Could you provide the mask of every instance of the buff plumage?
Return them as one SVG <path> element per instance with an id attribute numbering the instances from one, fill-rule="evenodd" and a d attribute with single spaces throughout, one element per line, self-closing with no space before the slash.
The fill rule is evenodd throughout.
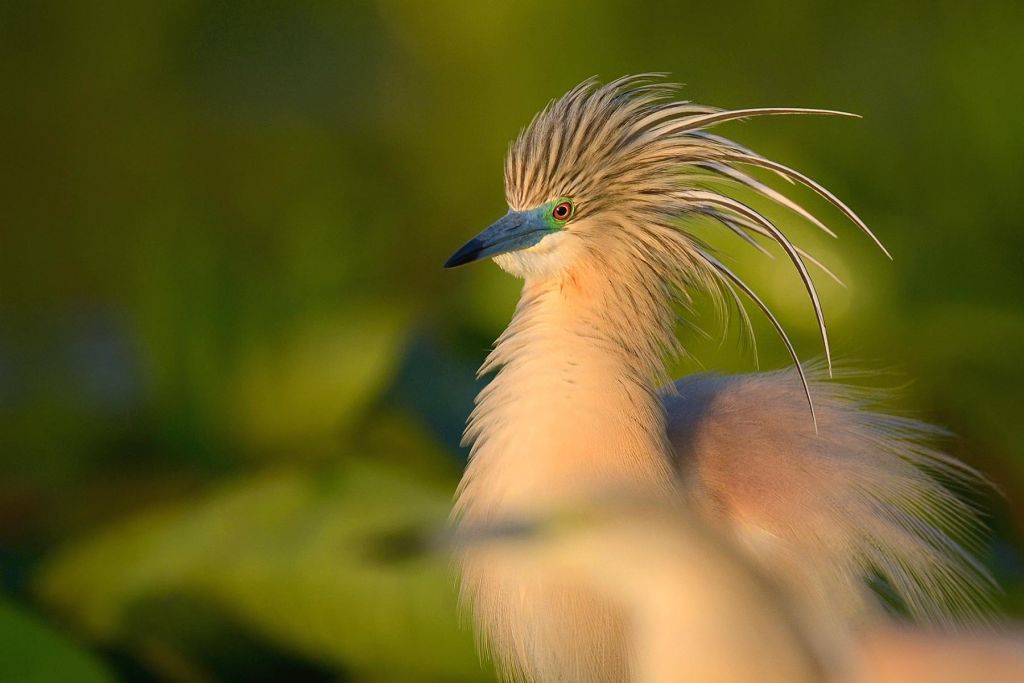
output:
<path id="1" fill-rule="evenodd" d="M 939 433 L 925 424 L 885 414 L 866 391 L 827 381 L 832 372 L 827 327 L 809 266 L 821 266 L 769 218 L 727 193 L 738 185 L 754 191 L 822 230 L 832 231 L 809 211 L 747 171 L 757 168 L 811 188 L 877 242 L 862 220 L 831 192 L 799 172 L 706 130 L 728 120 L 774 114 L 841 114 L 825 110 L 786 108 L 723 110 L 675 100 L 675 89 L 649 75 L 623 78 L 604 85 L 588 80 L 545 108 L 510 146 L 505 167 L 506 198 L 512 213 L 533 211 L 559 198 L 572 198 L 573 219 L 532 246 L 496 255 L 496 263 L 525 280 L 521 304 L 480 371 L 497 373 L 478 398 L 465 435 L 472 456 L 458 494 L 454 519 L 461 529 L 543 517 L 569 505 L 590 505 L 618 494 L 685 505 L 787 591 L 809 592 L 805 607 L 840 640 L 884 612 L 867 583 L 880 575 L 910 614 L 925 620 L 952 623 L 976 611 L 991 580 L 962 544 L 981 529 L 976 513 L 942 482 L 978 482 L 976 473 L 928 445 Z M 505 547 L 472 545 L 459 553 L 463 597 L 483 643 L 510 678 L 538 681 L 621 681 L 635 669 L 621 606 L 578 584 L 562 565 L 538 554 L 531 562 Z M 768 316 L 795 360 L 794 370 L 733 377 L 698 376 L 670 383 L 665 359 L 680 350 L 674 329 L 696 292 L 748 298 Z M 765 301 L 688 230 L 692 221 L 711 219 L 761 249 L 773 242 L 789 259 L 805 285 L 826 348 L 823 368 L 801 365 L 793 346 Z"/>

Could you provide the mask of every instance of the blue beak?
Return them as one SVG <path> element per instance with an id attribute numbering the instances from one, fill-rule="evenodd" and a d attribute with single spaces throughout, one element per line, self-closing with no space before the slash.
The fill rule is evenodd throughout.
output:
<path id="1" fill-rule="evenodd" d="M 542 219 L 538 211 L 525 211 L 521 212 L 509 211 L 506 215 L 465 244 L 452 255 L 443 266 L 447 268 L 452 268 L 490 257 L 527 248 L 536 244 L 544 237 L 552 232 L 552 227 Z"/>

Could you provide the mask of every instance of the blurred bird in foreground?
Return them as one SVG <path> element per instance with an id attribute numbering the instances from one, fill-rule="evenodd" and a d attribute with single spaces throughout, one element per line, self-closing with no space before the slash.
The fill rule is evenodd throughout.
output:
<path id="1" fill-rule="evenodd" d="M 511 145 L 504 170 L 509 212 L 452 255 L 448 267 L 488 258 L 525 282 L 513 320 L 480 370 L 498 372 L 478 398 L 465 435 L 473 450 L 452 514 L 459 528 L 484 528 L 510 520 L 543 516 L 567 505 L 590 505 L 614 492 L 688 508 L 780 589 L 790 611 L 809 616 L 817 648 L 839 651 L 848 639 L 884 621 L 887 601 L 923 622 L 947 626 L 969 618 L 982 606 L 993 581 L 968 550 L 981 528 L 976 512 L 946 487 L 979 481 L 975 471 L 927 445 L 940 431 L 919 422 L 879 412 L 869 391 L 824 381 L 832 372 L 826 326 L 808 265 L 821 267 L 768 217 L 728 193 L 731 187 L 753 191 L 832 235 L 830 228 L 804 208 L 747 171 L 754 168 L 805 185 L 836 207 L 876 243 L 866 225 L 833 194 L 805 175 L 706 130 L 721 122 L 774 114 L 840 114 L 833 111 L 785 108 L 724 110 L 674 100 L 675 89 L 650 76 L 625 77 L 603 86 L 588 80 L 545 108 Z M 536 681 L 625 681 L 639 675 L 638 646 L 628 638 L 629 610 L 543 553 L 526 567 L 500 548 L 471 544 L 458 553 L 462 592 L 483 643 L 508 678 Z M 718 298 L 747 296 L 770 320 L 795 360 L 793 370 L 735 376 L 697 375 L 672 383 L 666 375 L 666 360 L 681 350 L 674 333 L 679 317 L 700 290 Z M 825 367 L 803 366 L 769 306 L 692 233 L 696 221 L 714 221 L 762 251 L 771 242 L 791 260 L 807 291 L 825 348 Z M 883 601 L 871 586 L 881 584 L 888 595 Z M 676 645 L 685 654 L 687 639 L 682 635 Z"/>
<path id="2" fill-rule="evenodd" d="M 525 582 L 560 572 L 619 610 L 624 621 L 623 637 L 631 656 L 630 679 L 639 683 L 906 683 L 924 681 L 931 683 L 1016 683 L 1024 679 L 1024 651 L 1020 629 L 953 634 L 877 621 L 852 629 L 839 639 L 821 628 L 823 616 L 796 601 L 729 539 L 706 524 L 682 500 L 673 505 L 620 495 L 591 501 L 588 507 L 571 506 L 550 511 L 539 517 L 488 528 L 463 528 L 440 547 L 463 549 L 486 548 L 492 558 Z"/>

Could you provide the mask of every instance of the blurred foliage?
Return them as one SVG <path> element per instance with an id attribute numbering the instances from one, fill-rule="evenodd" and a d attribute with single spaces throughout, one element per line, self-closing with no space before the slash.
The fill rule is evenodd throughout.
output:
<path id="1" fill-rule="evenodd" d="M 890 264 L 840 218 L 804 195 L 842 234 L 833 242 L 779 215 L 850 287 L 821 283 L 835 350 L 861 365 L 899 369 L 888 385 L 912 379 L 905 406 L 958 432 L 952 451 L 988 473 L 1007 495 L 994 505 L 991 565 L 1008 588 L 1003 608 L 1024 615 L 1024 569 L 1016 540 L 1024 526 L 1024 425 L 1019 418 L 1024 372 L 1024 193 L 1024 91 L 1015 86 L 1024 63 L 1024 5 L 1014 0 L 976 3 L 582 3 L 441 1 L 212 3 L 193 0 L 68 3 L 0 3 L 0 130 L 6 162 L 0 171 L 0 576 L 18 608 L 0 604 L 0 641 L 25 643 L 12 666 L 47 667 L 52 680 L 105 680 L 110 677 L 74 642 L 89 641 L 119 678 L 130 680 L 442 680 L 486 678 L 456 620 L 451 580 L 440 557 L 389 564 L 363 551 L 391 525 L 442 523 L 462 462 L 457 436 L 477 386 L 472 371 L 512 312 L 518 284 L 487 264 L 447 274 L 439 266 L 454 247 L 503 212 L 501 161 L 507 142 L 540 106 L 587 76 L 659 70 L 687 83 L 684 97 L 721 106 L 823 106 L 861 113 L 864 120 L 766 120 L 729 126 L 724 132 L 823 181 L 863 216 L 896 256 Z M 815 354 L 814 324 L 793 274 L 725 237 L 709 236 L 774 304 L 806 357 Z M 695 321 L 712 339 L 683 330 L 685 345 L 709 368 L 752 369 L 753 357 L 708 314 Z M 757 322 L 763 368 L 788 362 L 763 321 Z"/>
<path id="2" fill-rule="evenodd" d="M 350 462 L 341 467 L 303 472 L 270 472 L 238 482 L 191 505 L 147 511 L 65 552 L 42 573 L 39 592 L 45 601 L 71 616 L 84 632 L 100 640 L 133 642 L 151 637 L 138 621 L 138 603 L 160 595 L 184 595 L 210 602 L 269 639 L 310 657 L 365 674 L 368 680 L 452 680 L 480 677 L 467 632 L 459 630 L 452 604 L 453 588 L 444 561 L 419 559 L 384 563 L 375 548 L 397 529 L 444 520 L 448 504 L 447 488 L 360 462 Z"/>
<path id="3" fill-rule="evenodd" d="M 107 683 L 114 680 L 110 673 L 92 656 L 54 630 L 37 616 L 26 613 L 7 601 L 0 598 L 0 642 L 4 643 L 0 651 L 0 679 L 22 683 L 57 683 L 63 681 L 74 681 L 82 683 Z"/>

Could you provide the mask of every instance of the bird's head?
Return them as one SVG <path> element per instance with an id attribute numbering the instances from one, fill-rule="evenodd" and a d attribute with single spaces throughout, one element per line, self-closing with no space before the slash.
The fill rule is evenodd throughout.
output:
<path id="1" fill-rule="evenodd" d="M 708 188 L 717 183 L 744 184 L 828 230 L 823 224 L 793 202 L 745 173 L 738 166 L 758 166 L 807 184 L 824 194 L 866 230 L 865 226 L 830 193 L 795 171 L 771 162 L 726 139 L 707 133 L 705 129 L 723 121 L 768 114 L 842 114 L 826 110 L 779 108 L 728 111 L 673 99 L 677 87 L 659 82 L 651 75 L 624 77 L 601 87 L 591 78 L 545 108 L 510 146 L 504 170 L 509 212 L 458 250 L 445 265 L 452 267 L 491 257 L 505 270 L 522 277 L 556 275 L 585 259 L 623 252 L 633 253 L 633 262 L 654 259 L 662 270 L 694 274 L 713 267 L 704 257 L 705 249 L 684 229 L 686 217 L 709 216 L 732 230 L 761 235 L 782 243 L 769 221 L 733 198 Z"/>
<path id="2" fill-rule="evenodd" d="M 544 108 L 510 146 L 504 170 L 508 213 L 459 249 L 445 265 L 450 268 L 491 257 L 506 271 L 527 279 L 559 278 L 585 267 L 634 292 L 682 291 L 684 301 L 693 287 L 708 289 L 714 293 L 742 291 L 763 310 L 796 357 L 780 325 L 759 297 L 687 229 L 694 219 L 703 218 L 717 222 L 763 252 L 762 240 L 777 245 L 795 266 L 811 299 L 828 360 L 829 350 L 823 315 L 807 263 L 827 269 L 795 244 L 771 219 L 729 194 L 727 189 L 744 186 L 834 236 L 827 226 L 796 202 L 746 171 L 752 167 L 807 186 L 838 209 L 883 248 L 861 219 L 831 192 L 803 174 L 706 130 L 725 121 L 775 114 L 849 114 L 821 109 L 773 108 L 726 110 L 675 100 L 676 86 L 661 83 L 658 75 L 627 76 L 601 86 L 591 78 Z"/>
<path id="3" fill-rule="evenodd" d="M 627 77 L 600 87 L 591 78 L 545 108 L 510 146 L 505 166 L 505 184 L 509 212 L 458 250 L 445 265 L 451 267 L 490 257 L 505 270 L 522 278 L 556 276 L 595 255 L 608 255 L 631 244 L 631 227 L 678 219 L 680 214 L 669 198 L 680 188 L 680 173 L 685 151 L 671 135 L 661 135 L 655 126 L 683 113 L 711 113 L 712 108 L 673 102 L 671 111 L 665 106 L 674 86 L 652 83 L 650 76 Z"/>

